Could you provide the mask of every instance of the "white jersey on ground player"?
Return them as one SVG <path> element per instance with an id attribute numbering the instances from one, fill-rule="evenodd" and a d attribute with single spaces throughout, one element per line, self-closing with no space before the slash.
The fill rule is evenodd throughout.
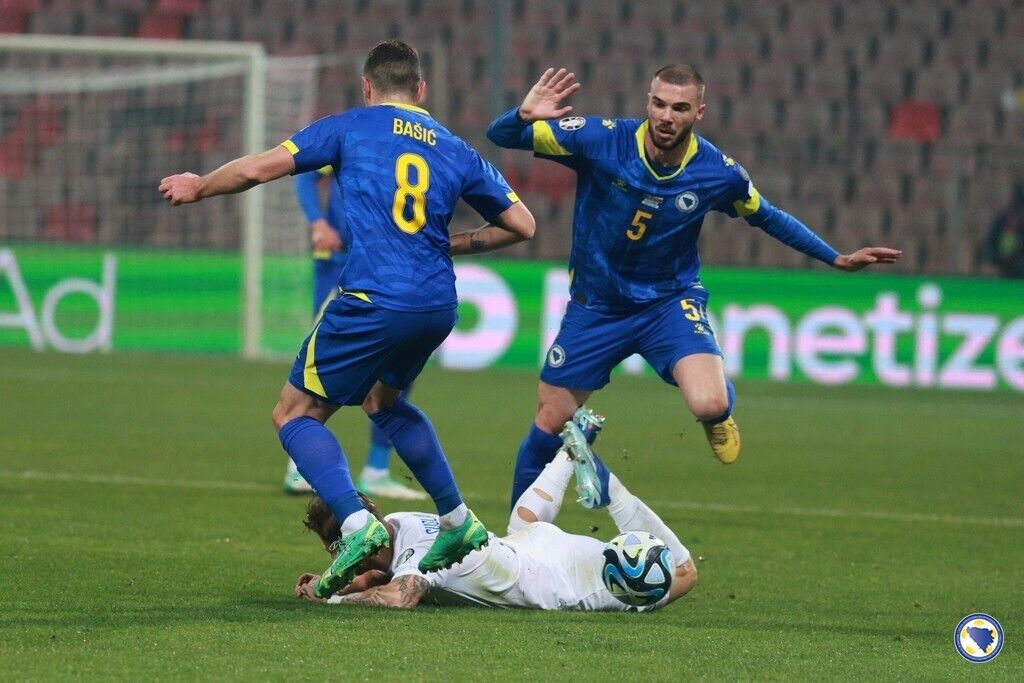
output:
<path id="1" fill-rule="evenodd" d="M 513 508 L 506 537 L 491 536 L 489 544 L 449 569 L 423 575 L 416 565 L 435 539 L 439 528 L 437 515 L 415 512 L 397 512 L 383 518 L 393 528 L 386 584 L 330 598 L 329 602 L 412 608 L 422 600 L 443 604 L 461 603 L 493 607 L 591 611 L 635 611 L 652 608 L 629 607 L 612 596 L 602 582 L 604 541 L 586 536 L 567 533 L 551 523 L 556 517 L 572 473 L 572 464 L 563 450 L 546 468 Z M 661 539 L 672 552 L 677 569 L 669 594 L 653 607 L 664 605 L 686 593 L 696 583 L 696 572 L 688 550 L 662 520 L 611 474 L 609 511 L 619 531 L 646 531 Z M 388 592 L 396 593 L 394 601 L 385 596 Z"/>

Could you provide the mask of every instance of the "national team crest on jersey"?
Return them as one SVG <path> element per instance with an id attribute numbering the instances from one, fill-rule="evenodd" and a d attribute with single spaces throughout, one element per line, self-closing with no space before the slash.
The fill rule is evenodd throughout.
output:
<path id="1" fill-rule="evenodd" d="M 586 123 L 586 119 L 579 116 L 565 117 L 559 121 L 558 125 L 561 130 L 570 132 L 578 130 L 584 127 Z"/>
<path id="2" fill-rule="evenodd" d="M 678 209 L 683 212 L 691 212 L 698 206 L 699 202 L 698 198 L 695 193 L 688 191 L 682 193 L 676 197 L 675 204 Z"/>

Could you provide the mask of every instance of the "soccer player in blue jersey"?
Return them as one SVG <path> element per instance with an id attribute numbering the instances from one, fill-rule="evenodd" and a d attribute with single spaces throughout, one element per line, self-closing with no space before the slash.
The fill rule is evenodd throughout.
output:
<path id="1" fill-rule="evenodd" d="M 547 69 L 519 106 L 501 115 L 488 128 L 488 138 L 502 147 L 532 150 L 536 156 L 561 163 L 577 172 L 577 183 L 570 262 L 571 300 L 541 373 L 535 422 L 520 446 L 511 498 L 514 502 L 561 446 L 560 430 L 566 429 L 583 450 L 585 436 L 570 419 L 592 392 L 608 384 L 610 370 L 631 354 L 640 353 L 666 383 L 677 385 L 688 408 L 704 426 L 713 451 L 724 464 L 737 460 L 741 437 L 732 414 L 734 398 L 706 312 L 708 294 L 700 280 L 697 240 L 704 217 L 711 209 L 741 218 L 791 247 L 844 271 L 856 271 L 874 263 L 891 263 L 901 256 L 899 250 L 870 247 L 842 256 L 795 218 L 760 196 L 743 167 L 692 130 L 705 114 L 703 78 L 688 65 L 668 65 L 653 75 L 644 118 L 565 117 L 572 109 L 564 101 L 581 86 L 567 69 Z M 596 458 L 597 470 L 587 503 L 592 507 L 607 505 L 607 474 Z"/>
<path id="2" fill-rule="evenodd" d="M 343 405 L 359 405 L 384 432 L 436 505 L 442 532 L 417 566 L 424 572 L 447 568 L 487 542 L 487 530 L 464 504 L 431 422 L 420 410 L 400 396 L 455 325 L 457 300 L 451 255 L 483 252 L 532 238 L 535 220 L 495 168 L 418 106 L 426 94 L 417 53 L 402 41 L 387 41 L 370 50 L 364 65 L 362 86 L 365 106 L 319 120 L 270 150 L 236 159 L 204 177 L 189 173 L 166 177 L 159 190 L 171 204 L 191 203 L 211 196 L 242 191 L 283 176 L 332 165 L 343 196 L 343 215 L 351 237 L 348 260 L 339 284 L 341 292 L 329 303 L 302 346 L 272 414 L 282 445 L 341 524 L 342 535 L 332 564 L 319 579 L 316 594 L 327 597 L 350 582 L 360 561 L 389 544 L 388 533 L 360 502 L 342 447 L 323 423 Z M 447 227 L 460 197 L 489 222 L 481 228 L 449 236 Z"/>
<path id="3" fill-rule="evenodd" d="M 313 319 L 337 292 L 337 287 L 347 256 L 347 227 L 344 223 L 340 187 L 333 180 L 333 167 L 326 166 L 317 170 L 295 175 L 294 186 L 296 199 L 310 227 L 313 261 Z M 390 474 L 389 466 L 392 446 L 386 435 L 371 421 L 370 426 L 370 443 L 363 469 L 356 483 L 357 489 L 367 495 L 408 500 L 424 499 L 426 495 L 405 485 Z M 312 488 L 299 472 L 293 461 L 289 458 L 283 485 L 286 492 L 296 494 L 312 492 Z M 317 182 L 321 179 L 331 179 L 326 206 L 321 200 Z"/>

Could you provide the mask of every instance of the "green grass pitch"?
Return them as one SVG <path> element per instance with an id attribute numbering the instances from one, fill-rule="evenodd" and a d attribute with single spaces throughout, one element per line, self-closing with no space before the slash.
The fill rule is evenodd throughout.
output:
<path id="1" fill-rule="evenodd" d="M 1019 679 L 1024 669 L 1024 399 L 1017 395 L 741 383 L 736 415 L 744 438 L 744 454 L 734 467 L 719 466 L 675 392 L 655 380 L 619 377 L 590 404 L 609 418 L 598 449 L 627 485 L 661 514 L 697 558 L 701 582 L 689 597 L 650 615 L 551 613 L 424 607 L 408 613 L 303 604 L 290 596 L 297 574 L 326 567 L 326 556 L 300 522 L 304 502 L 279 492 L 284 460 L 268 418 L 288 364 L 247 364 L 231 358 L 133 354 L 79 357 L 2 350 L 0 368 L 0 676 L 9 680 L 68 678 L 166 679 L 505 680 L 965 679 Z M 413 394 L 435 423 L 469 503 L 493 530 L 503 532 L 512 462 L 536 401 L 534 373 L 453 373 L 429 369 Z M 997 659 L 979 666 L 965 662 L 952 648 L 952 630 L 963 615 L 985 611 L 1002 621 L 1006 645 Z M 580 510 L 568 497 L 559 522 L 568 530 L 610 539 L 615 530 L 607 513 Z M 331 421 L 353 462 L 361 460 L 366 444 L 366 419 L 350 408 Z"/>

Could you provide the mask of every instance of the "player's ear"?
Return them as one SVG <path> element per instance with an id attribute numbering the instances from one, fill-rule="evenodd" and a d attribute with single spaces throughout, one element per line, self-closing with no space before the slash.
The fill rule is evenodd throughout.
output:
<path id="1" fill-rule="evenodd" d="M 427 90 L 427 84 L 425 80 L 420 80 L 417 88 L 414 101 L 418 104 L 422 103 L 426 100 Z"/>
<path id="2" fill-rule="evenodd" d="M 372 85 L 370 80 L 366 76 L 362 76 L 362 92 L 365 104 L 369 105 L 372 92 Z"/>
<path id="3" fill-rule="evenodd" d="M 698 121 L 702 120 L 704 116 L 706 108 L 706 103 L 701 103 L 698 108 L 695 119 Z"/>

